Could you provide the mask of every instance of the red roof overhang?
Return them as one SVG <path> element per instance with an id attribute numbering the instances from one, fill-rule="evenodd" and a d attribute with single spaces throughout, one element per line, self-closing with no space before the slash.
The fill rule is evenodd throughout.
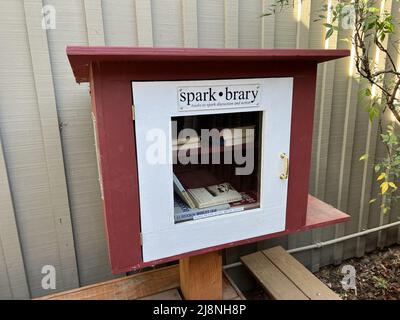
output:
<path id="1" fill-rule="evenodd" d="M 301 49 L 221 49 L 199 48 L 158 48 L 136 47 L 114 47 L 104 46 L 100 47 L 88 46 L 68 46 L 67 53 L 75 78 L 77 82 L 85 82 L 89 81 L 90 67 L 90 63 L 101 62 L 158 62 L 175 63 L 194 62 L 198 61 L 205 62 L 219 62 L 223 63 L 259 61 L 260 62 L 295 62 L 304 61 L 318 63 L 349 56 L 350 50 Z"/>

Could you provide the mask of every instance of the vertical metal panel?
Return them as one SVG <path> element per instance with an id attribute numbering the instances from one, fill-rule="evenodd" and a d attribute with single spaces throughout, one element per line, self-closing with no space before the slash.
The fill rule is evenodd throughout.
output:
<path id="1" fill-rule="evenodd" d="M 325 200 L 336 207 L 338 207 L 341 196 L 339 189 L 341 174 L 343 150 L 343 145 L 345 141 L 344 137 L 346 117 L 346 102 L 348 99 L 349 71 L 350 58 L 346 58 L 335 62 L 335 75 L 333 92 L 334 98 L 332 102 L 330 120 L 335 126 L 330 126 L 329 141 L 329 151 L 326 152 L 326 174 L 324 178 L 327 180 L 322 183 L 325 189 Z M 325 264 L 334 261 L 339 264 L 342 256 L 342 243 L 325 250 Z M 340 40 L 350 35 L 348 30 L 343 30 L 341 27 L 335 40 L 336 47 L 343 48 L 348 48 L 347 43 Z M 344 230 L 343 225 L 337 225 L 327 230 L 328 236 L 324 239 L 335 237 L 339 237 L 344 235 Z M 342 205 L 341 210 L 345 209 Z M 327 251 L 332 249 L 332 252 Z"/>
<path id="2" fill-rule="evenodd" d="M 271 9 L 271 5 L 275 4 L 275 0 L 262 0 L 262 9 L 261 14 L 268 14 L 262 18 L 261 23 L 261 48 L 274 48 L 275 46 L 275 35 L 276 31 L 275 20 L 276 16 L 272 14 L 268 15 Z"/>
<path id="3" fill-rule="evenodd" d="M 9 181 L 0 136 L 0 299 L 28 299 L 30 296 L 28 285 L 25 273 L 25 269 L 15 217 L 15 214 L 9 185 Z"/>
<path id="4" fill-rule="evenodd" d="M 54 266 L 58 274 L 57 279 L 57 289 L 69 288 L 78 285 L 70 226 L 68 226 L 68 218 L 60 223 L 59 218 L 66 217 L 67 213 L 63 199 L 62 184 L 59 190 L 57 183 L 59 177 L 53 161 L 47 162 L 51 157 L 48 148 L 52 146 L 52 140 L 57 141 L 57 136 L 44 142 L 44 132 L 53 130 L 52 125 L 46 121 L 42 122 L 46 115 L 41 118 L 37 87 L 38 83 L 34 77 L 32 57 L 30 49 L 30 40 L 27 34 L 27 23 L 24 10 L 24 5 L 22 1 L 2 1 L 0 5 L 1 22 L 0 35 L 2 46 L 0 68 L 1 72 L 0 81 L 0 124 L 2 141 L 14 206 L 15 213 L 25 264 L 26 276 L 29 282 L 30 291 L 33 296 L 47 293 L 41 286 L 42 275 L 41 270 L 44 265 L 49 264 Z M 46 99 L 41 96 L 40 103 L 46 103 Z M 40 77 L 40 72 L 34 76 Z M 71 245 L 71 249 L 64 246 Z M 40 6 L 37 14 L 40 15 Z"/>
<path id="5" fill-rule="evenodd" d="M 105 45 L 104 34 L 103 22 L 102 13 L 102 4 L 101 0 L 84 0 L 84 8 L 85 12 L 86 28 L 88 36 L 88 45 L 94 46 L 98 46 Z"/>
<path id="6" fill-rule="evenodd" d="M 295 6 L 288 6 L 284 11 L 278 10 L 275 15 L 275 48 L 295 48 L 296 44 L 297 32 L 297 1 L 294 1 Z"/>
<path id="7" fill-rule="evenodd" d="M 224 0 L 202 0 L 198 2 L 198 7 L 197 9 L 198 15 L 197 19 L 198 23 L 198 27 L 199 47 L 220 48 L 224 47 L 225 43 L 224 30 Z"/>
<path id="8" fill-rule="evenodd" d="M 182 13 L 183 35 L 184 47 L 198 47 L 198 33 L 197 10 L 197 0 L 182 0 Z"/>
<path id="9" fill-rule="evenodd" d="M 36 91 L 37 102 L 45 159 L 47 170 L 49 189 L 49 203 L 56 231 L 56 238 L 59 248 L 59 256 L 61 268 L 58 272 L 58 278 L 61 274 L 62 283 L 61 286 L 71 288 L 79 285 L 75 253 L 74 241 L 72 232 L 70 208 L 69 206 L 62 151 L 55 100 L 54 88 L 51 73 L 46 33 L 42 28 L 41 23 L 41 13 L 42 3 L 40 0 L 24 1 L 24 8 L 27 32 L 32 65 L 34 84 Z"/>
<path id="10" fill-rule="evenodd" d="M 151 0 L 136 0 L 135 3 L 137 27 L 138 46 L 153 46 L 153 36 L 152 15 L 152 11 Z"/>
<path id="11" fill-rule="evenodd" d="M 360 208 L 359 215 L 359 223 L 358 230 L 362 230 L 371 226 L 372 221 L 376 216 L 376 212 L 373 216 L 371 213 L 374 212 L 374 206 L 370 206 L 369 203 L 371 196 L 374 192 L 373 185 L 373 170 L 378 140 L 378 128 L 377 121 L 372 122 L 374 123 L 368 122 L 368 127 L 366 137 L 364 153 L 368 155 L 367 159 L 364 161 L 363 174 L 363 178 L 361 188 Z M 357 239 L 357 256 L 361 256 L 365 253 L 367 244 L 367 237 L 362 237 Z M 378 60 L 377 63 L 380 68 L 384 66 L 385 62 L 381 55 Z M 370 250 L 376 247 L 376 243 L 368 249 Z M 376 1 L 379 6 L 381 2 L 386 0 Z"/>
<path id="12" fill-rule="evenodd" d="M 184 43 L 183 40 L 182 17 L 182 5 L 181 0 L 165 0 L 163 1 L 153 1 L 152 5 L 153 38 L 155 47 L 182 47 Z"/>
<path id="13" fill-rule="evenodd" d="M 57 13 L 57 30 L 47 30 L 52 71 L 56 96 L 57 109 L 61 130 L 61 138 L 63 150 L 69 198 L 73 227 L 80 284 L 84 285 L 107 279 L 112 277 L 109 264 L 105 237 L 101 198 L 100 192 L 91 113 L 91 105 L 88 84 L 77 85 L 72 74 L 65 52 L 66 45 L 86 45 L 90 42 L 102 41 L 102 35 L 98 33 L 102 30 L 101 7 L 91 11 L 89 2 L 85 11 L 85 3 L 81 0 L 75 0 L 66 2 L 61 0 L 47 1 L 56 7 Z M 91 24 L 88 30 L 87 23 Z"/>
<path id="14" fill-rule="evenodd" d="M 113 46 L 135 46 L 138 44 L 137 27 L 135 11 L 135 1 L 131 0 L 102 0 L 103 23 L 105 40 L 106 45 Z"/>
<path id="15" fill-rule="evenodd" d="M 319 92 L 319 113 L 317 132 L 313 132 L 316 136 L 316 162 L 314 188 L 315 196 L 328 202 L 330 201 L 326 192 L 328 168 L 328 161 L 331 159 L 329 154 L 331 130 L 331 118 L 335 111 L 340 112 L 341 108 L 337 110 L 334 109 L 335 100 L 333 96 L 338 87 L 337 82 L 343 81 L 343 78 L 338 77 L 335 72 L 339 69 L 335 60 L 324 64 L 320 66 L 321 78 L 320 77 L 321 85 Z M 312 230 L 312 242 L 319 242 L 324 239 L 332 237 L 333 233 L 333 226 L 321 229 Z M 332 248 L 327 248 L 323 250 L 316 249 L 312 250 L 311 263 L 313 270 L 317 270 L 325 256 L 324 254 Z M 323 47 L 327 49 L 335 49 L 337 46 L 337 39 L 340 37 L 334 33 L 330 38 L 324 41 Z M 326 13 L 326 20 L 330 19 L 332 15 L 329 10 Z M 326 30 L 322 29 L 322 33 L 325 37 Z M 331 5 L 334 5 L 338 2 L 334 0 Z"/>
<path id="16" fill-rule="evenodd" d="M 239 25 L 238 32 L 239 32 L 238 37 L 239 47 L 244 48 L 261 48 L 262 26 L 263 20 L 260 16 L 262 11 L 262 5 L 263 1 L 257 0 L 249 0 L 247 1 L 239 1 L 238 14 Z"/>
<path id="17" fill-rule="evenodd" d="M 239 43 L 238 35 L 239 29 L 238 13 L 239 5 L 238 0 L 224 0 L 224 23 L 225 37 L 224 35 L 225 41 L 225 48 L 237 48 Z"/>
<path id="18" fill-rule="evenodd" d="M 398 54 L 398 35 L 394 34 L 386 38 L 384 43 L 396 63 L 399 59 Z M 370 242 L 372 247 L 383 248 L 386 244 L 388 230 L 382 230 L 371 237 L 367 237 L 367 241 Z M 394 19 L 394 23 L 398 25 L 399 17 L 399 9 L 397 1 L 386 0 L 384 4 L 384 10 L 387 12 L 391 12 Z M 381 207 L 375 216 L 377 219 L 371 221 L 373 226 L 380 226 L 389 223 L 391 214 L 390 212 L 386 212 Z M 379 142 L 379 136 L 380 132 L 378 129 L 378 141 L 375 159 L 375 163 L 382 160 L 387 157 L 387 154 L 385 146 Z M 389 124 L 394 124 L 390 111 L 387 111 L 382 121 L 384 127 Z M 371 198 L 374 198 L 376 194 L 380 190 L 379 185 L 380 183 L 375 180 L 377 179 L 372 179 L 374 182 L 374 190 L 375 194 L 371 194 Z M 382 61 L 381 67 L 390 67 L 390 62 L 388 58 L 386 61 Z M 379 202 L 383 205 L 386 201 L 390 202 L 390 201 L 385 194 Z M 395 46 L 388 46 L 389 42 L 395 43 Z M 372 176 L 377 177 L 374 173 Z M 387 79 L 385 80 L 389 81 L 391 80 Z M 388 207 L 391 207 L 390 203 Z M 399 66 L 397 62 L 397 67 Z"/>

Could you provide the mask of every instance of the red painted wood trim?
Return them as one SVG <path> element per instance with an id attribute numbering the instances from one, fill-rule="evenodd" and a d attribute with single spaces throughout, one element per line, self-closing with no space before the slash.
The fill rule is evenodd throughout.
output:
<path id="1" fill-rule="evenodd" d="M 292 115 L 291 128 L 289 170 L 288 197 L 287 203 L 286 228 L 288 232 L 294 231 L 306 224 L 306 215 L 302 213 L 307 211 L 307 198 L 309 187 L 309 179 L 311 162 L 312 142 L 316 82 L 317 64 L 309 67 L 305 73 L 294 78 Z"/>
<path id="2" fill-rule="evenodd" d="M 93 110 L 96 117 L 98 144 L 104 200 L 103 201 L 105 224 L 108 241 L 109 255 L 113 273 L 118 273 L 131 270 L 133 266 L 142 260 L 140 238 L 139 201 L 139 196 L 135 140 L 132 116 L 132 96 L 131 83 L 126 81 L 114 81 L 108 79 L 107 74 L 103 73 L 99 64 L 93 64 L 92 71 L 91 91 Z"/>
<path id="3" fill-rule="evenodd" d="M 238 241 L 216 246 L 194 251 L 187 253 L 145 263 L 141 263 L 135 267 L 139 269 L 141 268 L 178 260 L 189 256 L 196 255 L 237 246 L 248 244 L 295 233 L 309 230 L 334 224 L 343 223 L 350 220 L 350 216 L 322 201 L 308 194 L 308 199 L 306 225 L 302 226 L 295 230 L 286 230 L 282 232 L 275 233 L 249 239 Z"/>
<path id="4" fill-rule="evenodd" d="M 123 61 L 140 62 L 150 61 L 151 62 L 158 62 L 162 61 L 172 63 L 179 68 L 179 64 L 186 62 L 200 61 L 207 62 L 217 61 L 221 63 L 247 62 L 254 61 L 262 62 L 275 61 L 307 61 L 317 63 L 344 57 L 351 55 L 349 50 L 304 49 L 228 49 L 206 48 L 157 48 L 135 47 L 98 47 L 76 46 L 69 46 L 67 49 L 67 54 L 77 82 L 85 82 L 89 81 L 89 67 L 91 62 L 103 62 L 108 61 L 119 62 Z"/>

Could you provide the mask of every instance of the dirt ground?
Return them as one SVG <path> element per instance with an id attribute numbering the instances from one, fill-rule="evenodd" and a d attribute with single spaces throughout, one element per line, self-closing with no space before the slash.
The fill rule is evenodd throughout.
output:
<path id="1" fill-rule="evenodd" d="M 345 261 L 339 266 L 332 265 L 321 268 L 315 275 L 328 286 L 346 300 L 400 300 L 400 246 L 393 246 L 380 251 L 375 251 L 366 255 L 361 258 L 353 258 Z M 356 282 L 357 294 L 353 289 L 344 290 L 341 283 L 344 275 L 341 271 L 344 265 L 350 265 L 354 267 L 356 271 Z"/>

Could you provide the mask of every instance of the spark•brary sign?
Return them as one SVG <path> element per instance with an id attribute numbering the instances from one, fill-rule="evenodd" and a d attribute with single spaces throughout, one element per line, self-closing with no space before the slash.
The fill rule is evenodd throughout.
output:
<path id="1" fill-rule="evenodd" d="M 209 87 L 211 86 L 189 87 L 178 87 L 178 93 L 179 109 L 183 111 L 192 110 L 197 110 L 213 108 L 251 107 L 260 105 L 260 84 L 248 84 L 238 83 L 240 84 L 229 86 L 217 86 Z"/>

